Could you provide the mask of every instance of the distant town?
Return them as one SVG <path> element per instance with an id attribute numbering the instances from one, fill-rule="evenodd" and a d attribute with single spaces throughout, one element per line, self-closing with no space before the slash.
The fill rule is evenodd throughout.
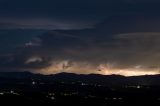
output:
<path id="1" fill-rule="evenodd" d="M 27 72 L 10 72 L 12 73 L 5 72 L 0 74 L 0 100 L 7 101 L 11 101 L 16 104 L 17 104 L 23 101 L 24 102 L 28 104 L 36 103 L 37 104 L 53 104 L 57 105 L 64 104 L 72 104 L 76 105 L 77 104 L 81 105 L 85 104 L 92 105 L 111 105 L 116 104 L 114 105 L 124 104 L 122 105 L 129 104 L 141 104 L 145 103 L 156 104 L 160 104 L 160 85 L 157 85 L 151 84 L 158 77 L 160 77 L 159 75 L 155 76 L 149 76 L 129 77 L 125 77 L 116 75 L 112 75 L 108 76 L 92 74 L 88 75 L 80 75 L 68 73 L 61 73 L 53 75 L 49 75 L 47 76 L 38 74 L 34 74 Z M 144 83 L 146 79 L 147 83 L 149 79 L 150 80 L 150 84 Z M 142 82 L 139 81 L 141 80 Z"/>

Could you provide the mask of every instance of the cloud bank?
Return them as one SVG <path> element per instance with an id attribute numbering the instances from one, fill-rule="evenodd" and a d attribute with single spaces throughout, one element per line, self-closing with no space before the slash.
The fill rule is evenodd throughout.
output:
<path id="1" fill-rule="evenodd" d="M 64 2 L 58 1 L 52 1 L 46 0 L 46 2 L 29 0 L 23 2 L 19 0 L 7 0 L 2 2 L 0 12 L 0 33 L 0 37 L 4 40 L 0 42 L 0 63 L 0 71 L 5 71 L 14 70 L 21 71 L 25 70 L 38 73 L 49 74 L 61 72 L 69 72 L 87 74 L 91 73 L 106 74 L 118 74 L 127 76 L 151 74 L 159 74 L 160 60 L 159 49 L 160 41 L 160 26 L 159 1 L 155 0 L 108 0 L 102 0 L 98 2 L 95 0 L 83 0 L 76 2 L 72 0 L 67 1 L 61 0 Z M 23 33 L 18 33 L 5 34 L 16 29 L 17 33 L 21 30 L 31 30 L 28 37 Z M 3 36 L 5 35 L 10 35 L 7 37 Z"/>

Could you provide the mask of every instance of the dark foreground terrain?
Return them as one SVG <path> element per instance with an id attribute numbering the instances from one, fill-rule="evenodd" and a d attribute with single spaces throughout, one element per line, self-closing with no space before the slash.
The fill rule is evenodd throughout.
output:
<path id="1" fill-rule="evenodd" d="M 113 75 L 109 76 L 97 75 L 93 74 L 87 75 L 79 75 L 66 73 L 62 73 L 53 75 L 44 76 L 44 75 L 28 73 L 29 72 L 16 72 L 8 73 L 0 73 L 0 103 L 8 104 L 21 105 L 29 105 L 33 104 L 40 105 L 54 105 L 52 106 L 69 105 L 81 106 L 86 105 L 95 105 L 99 106 L 122 105 L 132 106 L 143 105 L 154 105 L 152 106 L 160 105 L 160 75 L 152 76 L 127 77 Z"/>

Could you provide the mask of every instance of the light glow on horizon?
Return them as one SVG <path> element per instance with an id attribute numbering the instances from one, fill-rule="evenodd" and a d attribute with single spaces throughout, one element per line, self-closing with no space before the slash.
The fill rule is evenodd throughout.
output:
<path id="1" fill-rule="evenodd" d="M 114 64 L 107 63 L 105 64 L 96 65 L 92 65 L 86 62 L 73 62 L 71 63 L 67 60 L 63 60 L 65 61 L 60 61 L 52 63 L 53 64 L 48 67 L 36 71 L 39 72 L 40 72 L 40 73 L 48 75 L 49 74 L 54 74 L 64 72 L 70 73 L 83 74 L 94 74 L 111 75 L 115 75 L 130 76 L 134 76 L 149 75 L 153 75 L 160 74 L 160 72 L 159 68 L 150 68 L 139 65 L 129 68 L 119 68 L 115 66 L 114 65 Z"/>
<path id="2" fill-rule="evenodd" d="M 106 70 L 104 71 L 104 75 L 113 75 L 111 74 L 126 76 L 136 76 L 149 75 L 153 75 L 160 74 L 157 69 L 151 70 L 153 71 L 149 70 L 146 69 L 146 71 L 142 69 L 137 70 L 135 69 L 118 69 L 120 70 L 116 69 L 118 70 L 108 70 L 110 71 Z"/>

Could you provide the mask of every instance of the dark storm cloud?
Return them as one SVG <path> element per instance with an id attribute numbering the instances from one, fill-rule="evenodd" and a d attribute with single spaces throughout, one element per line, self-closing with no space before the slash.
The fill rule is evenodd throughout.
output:
<path id="1" fill-rule="evenodd" d="M 38 36 L 46 31 L 47 30 L 0 30 L 0 56 L 5 54 L 9 54 L 16 51 L 19 51 L 19 47 L 20 48 L 26 43 L 30 41 L 31 39 L 36 37 L 37 36 Z"/>
<path id="2" fill-rule="evenodd" d="M 23 42 L 19 42 L 24 36 L 24 34 L 13 34 L 13 38 L 0 44 L 1 45 L 10 42 L 8 48 L 2 47 L 0 51 L 6 51 L 0 54 L 0 69 L 15 69 L 19 70 L 23 69 L 26 70 L 30 69 L 34 72 L 38 70 L 43 73 L 51 73 L 60 72 L 64 69 L 69 72 L 86 73 L 98 73 L 97 70 L 102 70 L 101 74 L 105 74 L 104 70 L 111 68 L 116 74 L 129 75 L 128 69 L 134 70 L 141 70 L 141 75 L 146 71 L 150 72 L 149 74 L 159 73 L 156 69 L 160 67 L 160 56 L 159 54 L 160 50 L 158 45 L 160 45 L 160 16 L 159 12 L 160 8 L 159 6 L 160 2 L 157 0 L 103 0 L 100 1 L 96 0 L 83 0 L 79 1 L 71 0 L 59 0 L 55 1 L 47 0 L 43 1 L 33 0 L 12 0 L 7 0 L 3 1 L 0 1 L 0 29 L 6 29 L 7 32 L 12 29 L 25 29 L 44 30 L 40 32 L 31 31 L 30 36 L 23 39 Z M 5 54 L 10 48 L 15 50 L 10 50 L 8 54 Z M 1 39 L 5 38 L 2 32 Z M 107 72 L 107 74 L 112 74 L 112 72 Z M 120 70 L 124 68 L 124 72 Z M 15 39 L 16 42 L 11 42 Z M 133 71 L 132 75 L 135 75 Z M 8 36 L 7 38 L 12 38 Z M 153 71 L 149 71 L 153 69 Z"/>
<path id="3" fill-rule="evenodd" d="M 0 28 L 3 29 L 16 29 L 18 28 L 35 29 L 79 29 L 90 28 L 94 26 L 97 22 L 103 21 L 104 18 L 107 18 L 118 14 L 120 15 L 136 13 L 137 14 L 158 14 L 160 9 L 158 0 L 105 0 L 73 0 L 41 0 L 2 0 L 0 4 Z"/>
<path id="4" fill-rule="evenodd" d="M 80 29 L 91 27 L 98 21 L 104 17 L 98 15 L 99 11 L 99 10 L 95 12 L 96 3 L 89 1 L 78 1 L 76 2 L 72 0 L 68 1 L 63 0 L 61 1 L 57 0 L 55 1 L 47 0 L 43 1 L 39 0 L 22 0 L 24 1 L 18 0 L 13 1 L 11 0 L 7 0 L 9 1 L 5 1 L 0 4 L 0 19 L 2 24 L 1 28 L 26 28 L 35 29 L 33 28 L 44 29 L 70 29 L 72 28 L 77 29 L 75 28 Z M 31 23 L 31 21 L 34 22 L 35 20 L 35 23 Z M 6 22 L 6 26 L 4 22 L 4 20 Z M 27 25 L 26 22 L 30 22 Z M 45 24 L 42 22 L 46 22 Z"/>
<path id="5" fill-rule="evenodd" d="M 138 25 L 132 24 L 128 25 L 128 21 L 122 21 L 124 27 L 127 23 L 128 27 L 124 31 L 120 23 L 119 27 L 113 23 L 117 20 L 113 20 L 112 24 L 98 25 L 95 29 L 81 30 L 71 30 L 65 31 L 61 30 L 55 31 L 49 31 L 45 33 L 40 36 L 36 36 L 38 40 L 33 39 L 22 48 L 22 52 L 16 56 L 14 56 L 15 60 L 10 63 L 12 67 L 31 68 L 41 68 L 50 66 L 52 61 L 58 61 L 69 60 L 75 62 L 86 62 L 92 65 L 97 65 L 105 63 L 114 63 L 116 66 L 116 68 L 123 68 L 134 67 L 140 65 L 147 67 L 159 67 L 159 57 L 160 59 L 159 50 L 160 50 L 158 46 L 160 41 L 160 37 L 159 34 L 158 29 L 148 32 L 147 27 L 154 27 L 156 28 L 155 24 L 151 25 L 152 24 L 146 24 L 149 21 L 147 20 L 144 25 L 137 20 L 140 25 L 144 26 L 142 32 L 140 32 L 142 27 L 135 27 Z M 113 26 L 113 30 L 103 29 Z M 33 44 L 38 44 L 38 47 Z M 133 20 L 134 24 L 136 20 Z M 10 66 L 7 63 L 6 65 Z M 118 29 L 121 28 L 121 30 Z"/>
<path id="6" fill-rule="evenodd" d="M 70 20 L 56 19 L 41 19 L 37 18 L 29 19 L 30 18 L 26 19 L 21 19 L 17 18 L 17 19 L 12 18 L 12 20 L 8 19 L 0 19 L 0 29 L 3 30 L 8 29 L 6 30 L 15 29 L 26 29 L 43 30 L 54 30 L 59 29 L 63 30 L 76 29 L 81 29 L 92 28 L 95 23 L 98 23 L 98 21 L 93 21 L 85 22 L 87 21 L 81 22 L 80 20 L 78 21 L 74 20 Z"/>

